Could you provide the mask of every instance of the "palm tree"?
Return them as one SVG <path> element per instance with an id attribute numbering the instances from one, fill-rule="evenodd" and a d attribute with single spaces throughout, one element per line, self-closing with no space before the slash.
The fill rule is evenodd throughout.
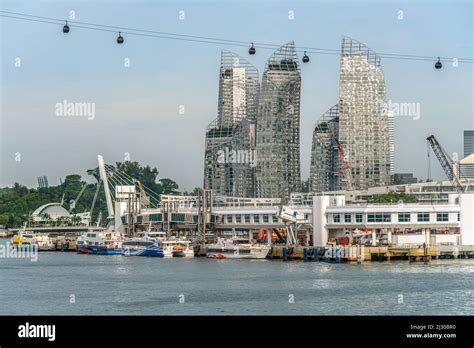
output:
<path id="1" fill-rule="evenodd" d="M 45 224 L 51 221 L 51 217 L 48 213 L 44 212 L 40 214 L 41 219 L 41 223 L 42 222 Z"/>

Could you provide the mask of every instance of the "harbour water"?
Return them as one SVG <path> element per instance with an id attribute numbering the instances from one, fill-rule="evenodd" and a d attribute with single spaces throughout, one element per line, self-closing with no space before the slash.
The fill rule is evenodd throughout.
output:
<path id="1" fill-rule="evenodd" d="M 0 258 L 0 315 L 121 315 L 374 315 L 474 315 L 474 259 L 460 260 L 433 260 L 429 264 L 402 262 L 375 262 L 364 264 L 330 264 L 323 262 L 312 262 L 271 260 L 217 260 L 200 257 L 187 259 L 179 258 L 163 259 L 139 257 L 81 255 L 72 252 L 42 252 L 35 263 L 29 259 L 11 258 Z M 0 243 L 5 244 L 8 239 L 2 239 Z"/>

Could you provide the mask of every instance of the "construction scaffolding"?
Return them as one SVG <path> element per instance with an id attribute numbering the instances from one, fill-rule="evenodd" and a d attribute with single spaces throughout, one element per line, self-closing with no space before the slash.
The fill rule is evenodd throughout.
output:
<path id="1" fill-rule="evenodd" d="M 301 74 L 294 42 L 289 42 L 274 52 L 267 61 L 262 81 L 257 120 L 257 147 L 258 161 L 256 175 L 256 191 L 257 197 L 280 197 L 285 204 L 289 199 L 290 193 L 299 191 L 301 187 L 300 158 L 300 108 Z"/>

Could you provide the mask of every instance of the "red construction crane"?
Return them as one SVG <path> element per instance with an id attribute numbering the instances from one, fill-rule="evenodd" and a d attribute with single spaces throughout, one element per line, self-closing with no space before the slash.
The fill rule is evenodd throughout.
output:
<path id="1" fill-rule="evenodd" d="M 347 183 L 347 189 L 348 191 L 352 190 L 352 177 L 351 168 L 352 168 L 348 161 L 347 161 L 345 156 L 343 147 L 341 143 L 338 143 L 337 146 L 339 157 L 339 163 L 338 172 L 342 173 L 344 178 Z"/>

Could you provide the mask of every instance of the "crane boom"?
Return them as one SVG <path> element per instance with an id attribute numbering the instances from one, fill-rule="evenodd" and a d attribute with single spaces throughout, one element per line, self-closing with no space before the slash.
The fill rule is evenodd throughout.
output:
<path id="1" fill-rule="evenodd" d="M 139 180 L 136 180 L 136 183 L 139 188 L 143 198 L 143 203 L 146 209 L 150 207 L 150 200 L 146 193 L 146 192 L 142 184 Z"/>
<path id="2" fill-rule="evenodd" d="M 458 193 L 462 192 L 463 188 L 458 177 L 453 168 L 454 164 L 453 160 L 451 158 L 443 148 L 433 134 L 427 138 L 428 145 L 430 145 L 446 175 L 453 185 Z"/>

